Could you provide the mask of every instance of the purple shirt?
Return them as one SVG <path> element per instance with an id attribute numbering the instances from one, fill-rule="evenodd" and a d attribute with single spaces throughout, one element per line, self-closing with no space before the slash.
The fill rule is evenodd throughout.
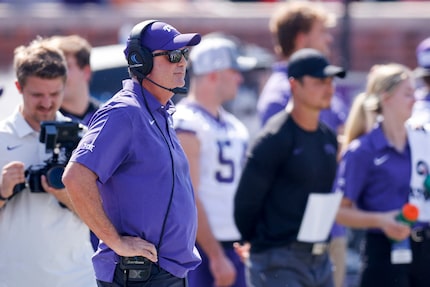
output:
<path id="1" fill-rule="evenodd" d="M 262 127 L 266 123 L 269 118 L 286 107 L 289 100 L 291 96 L 291 92 L 287 74 L 288 68 L 286 62 L 278 62 L 273 65 L 272 69 L 272 73 L 266 83 L 258 100 L 257 106 L 257 110 L 259 115 Z"/>
<path id="2" fill-rule="evenodd" d="M 379 125 L 369 133 L 351 143 L 348 150 L 343 157 L 340 164 L 334 186 L 334 190 L 344 192 L 344 196 L 356 204 L 358 208 L 367 211 L 388 211 L 401 208 L 407 202 L 410 188 L 411 166 L 411 157 L 409 143 L 403 152 L 399 152 L 388 143 L 382 130 L 381 124 Z"/>
<path id="3" fill-rule="evenodd" d="M 73 154 L 71 160 L 81 163 L 98 175 L 97 183 L 105 212 L 119 234 L 141 237 L 157 246 L 160 266 L 177 277 L 185 277 L 188 271 L 198 266 L 200 259 L 195 247 L 197 215 L 187 160 L 172 126 L 171 105 L 163 106 L 149 93 L 141 88 L 140 84 L 126 79 L 123 83 L 123 89 L 97 111 L 90 122 L 88 131 Z M 93 263 L 97 280 L 112 282 L 115 266 L 118 261 L 118 256 L 102 242 L 93 258 Z M 160 246 L 160 235 L 173 189 L 173 197 Z M 147 100 L 146 104 L 143 95 Z"/>
<path id="4" fill-rule="evenodd" d="M 260 119 L 261 124 L 263 127 L 269 118 L 286 107 L 291 96 L 291 91 L 288 79 L 288 67 L 286 62 L 278 62 L 273 65 L 272 73 L 265 85 L 257 103 L 257 109 Z M 326 109 L 321 111 L 320 120 L 323 122 L 336 132 L 338 127 L 344 123 L 349 110 L 348 105 L 343 101 L 346 101 L 337 92 L 336 95 L 332 100 L 331 108 Z"/>

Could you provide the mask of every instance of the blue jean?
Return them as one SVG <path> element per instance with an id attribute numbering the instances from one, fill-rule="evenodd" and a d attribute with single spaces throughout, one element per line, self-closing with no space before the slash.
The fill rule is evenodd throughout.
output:
<path id="1" fill-rule="evenodd" d="M 332 267 L 328 252 L 318 255 L 312 255 L 312 253 L 300 250 L 294 250 L 288 247 L 280 247 L 271 249 L 258 253 L 251 253 L 247 266 L 247 277 L 248 287 L 334 287 Z"/>

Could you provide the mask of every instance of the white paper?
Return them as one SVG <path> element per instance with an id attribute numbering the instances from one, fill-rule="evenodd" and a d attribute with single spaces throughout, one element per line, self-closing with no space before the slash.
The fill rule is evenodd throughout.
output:
<path id="1" fill-rule="evenodd" d="M 313 193 L 309 195 L 308 201 L 297 238 L 298 241 L 307 242 L 319 242 L 326 241 L 333 225 L 343 194 L 340 192 L 336 192 L 337 193 L 319 194 Z"/>

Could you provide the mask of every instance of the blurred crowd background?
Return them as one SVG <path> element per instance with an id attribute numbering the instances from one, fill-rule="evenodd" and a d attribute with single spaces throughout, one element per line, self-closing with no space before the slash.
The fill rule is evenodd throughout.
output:
<path id="1" fill-rule="evenodd" d="M 268 19 L 277 6 L 277 2 L 253 1 L 236 3 L 235 1 L 217 0 L 196 0 L 192 1 L 180 0 L 169 1 L 165 0 L 154 1 L 142 0 L 93 0 L 89 1 L 65 0 L 0 0 L 0 67 L 10 65 L 13 49 L 18 45 L 27 43 L 37 35 L 47 36 L 55 34 L 67 34 L 76 33 L 88 39 L 93 46 L 119 43 L 123 30 L 128 31 L 128 28 L 143 19 L 154 18 L 172 22 L 181 30 L 192 30 L 204 34 L 215 31 L 222 31 L 239 37 L 242 41 L 258 45 L 271 51 L 272 45 L 268 29 Z M 368 1 L 331 1 L 318 1 L 337 16 L 338 24 L 334 29 L 335 41 L 333 46 L 332 61 L 339 64 L 345 64 L 353 71 L 367 71 L 376 62 L 394 60 L 412 67 L 416 66 L 415 48 L 419 42 L 428 36 L 430 2 L 426 1 L 417 2 L 407 1 Z"/>
<path id="2" fill-rule="evenodd" d="M 4 118 L 11 110 L 8 103 L 13 103 L 7 96 L 15 92 L 10 74 L 14 48 L 20 45 L 27 44 L 38 35 L 43 36 L 77 34 L 87 39 L 93 47 L 97 47 L 124 43 L 128 32 L 133 25 L 145 19 L 156 19 L 171 23 L 181 31 L 193 31 L 205 34 L 218 31 L 235 36 L 242 42 L 246 53 L 259 58 L 259 69 L 245 76 L 243 91 L 246 96 L 238 97 L 231 105 L 231 109 L 239 108 L 252 132 L 256 100 L 270 70 L 271 63 L 276 60 L 268 25 L 270 16 L 280 3 L 272 0 L 264 1 L 196 0 L 160 0 L 156 1 L 140 0 L 92 0 L 88 1 L 70 0 L 0 0 L 0 88 L 3 88 L 3 96 L 0 100 L 0 118 Z M 334 40 L 330 57 L 333 63 L 349 68 L 348 77 L 340 83 L 349 101 L 363 88 L 366 73 L 374 63 L 396 62 L 404 64 L 412 69 L 417 67 L 415 49 L 419 42 L 429 36 L 430 12 L 430 1 L 370 1 L 330 0 L 328 1 L 316 1 L 337 16 L 337 24 L 333 29 Z M 124 60 L 119 48 L 115 52 L 93 53 L 96 66 L 106 65 L 115 58 Z M 120 84 L 120 80 L 105 81 L 106 85 L 113 82 Z M 100 68 L 92 66 L 96 70 Z"/>

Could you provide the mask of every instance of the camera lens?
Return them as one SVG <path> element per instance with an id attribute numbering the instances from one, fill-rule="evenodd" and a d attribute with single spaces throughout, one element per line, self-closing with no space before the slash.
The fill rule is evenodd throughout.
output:
<path id="1" fill-rule="evenodd" d="M 61 189 L 65 187 L 63 183 L 62 182 L 62 176 L 64 171 L 64 167 L 62 166 L 54 166 L 47 171 L 46 175 L 48 184 L 52 187 L 57 189 Z"/>

